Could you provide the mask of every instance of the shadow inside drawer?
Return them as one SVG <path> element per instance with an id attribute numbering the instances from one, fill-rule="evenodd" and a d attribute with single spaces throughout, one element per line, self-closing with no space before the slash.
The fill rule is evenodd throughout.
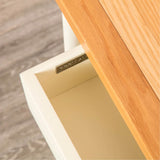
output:
<path id="1" fill-rule="evenodd" d="M 122 118 L 111 99 L 105 88 L 100 80 L 97 75 L 88 59 L 83 62 L 58 74 L 56 74 L 55 70 L 50 70 L 46 71 L 36 74 L 36 75 L 42 86 L 53 107 L 65 129 L 77 151 L 82 159 L 144 159 L 144 157 L 139 148 L 137 144 Z"/>

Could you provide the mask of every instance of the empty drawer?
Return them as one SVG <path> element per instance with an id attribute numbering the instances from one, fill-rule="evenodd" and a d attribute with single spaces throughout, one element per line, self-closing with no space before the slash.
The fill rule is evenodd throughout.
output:
<path id="1" fill-rule="evenodd" d="M 80 45 L 74 49 L 68 52 L 64 53 L 45 62 L 24 72 L 20 75 L 27 101 L 30 109 L 37 123 L 57 160 L 61 160 L 65 159 L 70 160 L 77 160 L 81 159 L 86 160 L 122 159 L 145 159 L 133 137 L 111 99 L 96 73 L 89 60 L 84 60 L 83 57 L 84 52 Z"/>

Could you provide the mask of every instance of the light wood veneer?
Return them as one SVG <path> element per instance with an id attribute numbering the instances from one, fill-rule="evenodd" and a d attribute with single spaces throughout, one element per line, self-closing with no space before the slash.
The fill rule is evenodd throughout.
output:
<path id="1" fill-rule="evenodd" d="M 148 51 L 145 55 L 145 49 L 150 50 L 151 46 L 147 47 L 148 39 L 151 37 L 147 31 L 144 40 L 139 37 L 137 41 L 142 40 L 141 56 L 138 57 L 138 53 L 134 55 L 136 59 L 133 56 L 133 50 L 138 48 L 138 41 L 134 49 L 132 37 L 126 38 L 127 42 L 121 36 L 98 0 L 57 0 L 57 2 L 67 19 L 81 44 L 82 44 L 94 67 L 109 93 L 121 114 L 131 131 L 140 147 L 147 159 L 160 159 L 160 145 L 159 140 L 160 130 L 159 126 L 160 116 L 160 102 L 158 98 L 159 88 L 157 88 L 159 85 L 158 65 L 157 52 L 158 48 L 152 48 L 154 55 L 148 55 Z M 144 32 L 143 28 L 134 36 L 141 36 Z M 140 14 L 144 14 L 144 8 L 140 9 L 143 5 L 139 5 Z M 140 26 L 134 22 L 129 24 L 135 27 Z M 155 41 L 159 40 L 157 35 L 155 32 Z M 126 11 L 119 16 L 123 16 L 128 12 Z M 128 35 L 134 35 L 131 30 Z M 148 25 L 152 26 L 152 19 Z M 136 5 L 140 2 L 136 1 L 134 5 Z M 126 17 L 129 19 L 133 17 Z M 126 45 L 130 45 L 130 48 Z M 144 61 L 141 61 L 142 57 Z M 153 76 L 150 76 L 152 72 Z"/>

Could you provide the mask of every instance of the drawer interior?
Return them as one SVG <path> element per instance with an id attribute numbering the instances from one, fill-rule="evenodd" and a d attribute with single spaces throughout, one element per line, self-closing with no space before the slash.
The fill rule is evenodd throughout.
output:
<path id="1" fill-rule="evenodd" d="M 102 83 L 96 73 L 89 60 L 86 60 L 70 68 L 59 73 L 56 73 L 55 68 L 52 67 L 43 71 L 36 73 L 36 76 L 40 83 L 54 109 L 57 114 L 67 133 L 78 153 L 82 159 L 92 160 L 95 159 L 144 159 L 144 157 L 133 137 L 126 125 L 117 109 Z M 69 57 L 68 61 L 71 59 Z"/>

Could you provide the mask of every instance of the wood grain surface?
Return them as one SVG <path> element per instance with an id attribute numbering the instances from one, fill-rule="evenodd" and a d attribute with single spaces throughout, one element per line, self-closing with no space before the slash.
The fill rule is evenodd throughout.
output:
<path id="1" fill-rule="evenodd" d="M 147 159 L 153 159 L 157 160 L 160 159 L 160 138 L 159 140 L 160 130 L 159 124 L 160 118 L 160 101 L 145 77 L 139 66 L 128 49 L 126 45 L 98 0 L 57 0 L 57 2 L 71 26 L 81 44 L 82 44 L 85 50 L 96 70 L 101 79 L 111 96 L 121 114 L 136 140 Z"/>
<path id="2" fill-rule="evenodd" d="M 0 3 L 0 160 L 53 160 L 55 159 L 46 143 L 29 110 L 28 109 L 20 81 L 19 77 L 19 73 L 36 65 L 62 52 L 63 52 L 63 40 L 62 36 L 61 13 L 56 3 L 52 0 L 1 0 Z"/>
<path id="3" fill-rule="evenodd" d="M 159 12 L 160 8 L 160 1 L 158 0 L 104 0 L 100 0 L 101 3 L 112 22 L 131 53 L 147 79 L 160 100 L 160 44 L 160 16 Z"/>

